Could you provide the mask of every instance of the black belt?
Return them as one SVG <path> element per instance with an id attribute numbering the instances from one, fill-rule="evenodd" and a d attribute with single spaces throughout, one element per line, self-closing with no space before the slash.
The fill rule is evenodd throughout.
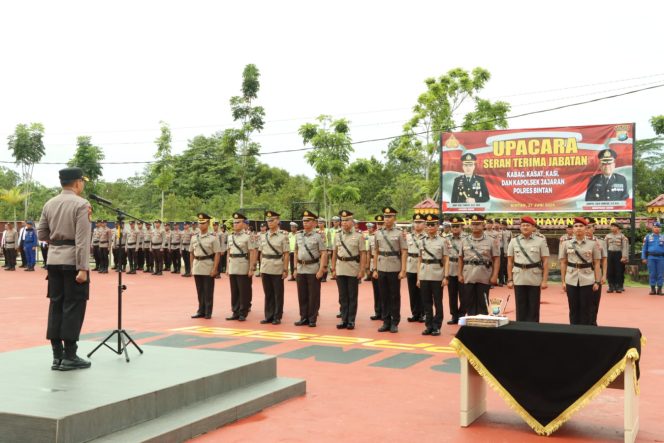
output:
<path id="1" fill-rule="evenodd" d="M 537 262 L 539 263 L 526 264 L 514 263 L 514 267 L 515 266 L 522 269 L 529 269 L 538 267 L 541 268 L 542 266 L 542 262 Z"/>
<path id="2" fill-rule="evenodd" d="M 463 263 L 472 265 L 477 266 L 483 265 L 487 267 L 487 268 L 491 267 L 492 264 L 489 262 L 482 261 L 478 260 L 463 260 Z"/>
<path id="3" fill-rule="evenodd" d="M 183 246 L 188 246 L 191 244 L 189 243 L 183 243 Z"/>
<path id="4" fill-rule="evenodd" d="M 195 256 L 193 257 L 197 260 L 210 260 L 214 259 L 214 253 L 213 255 L 201 256 Z"/>
<path id="5" fill-rule="evenodd" d="M 261 254 L 262 257 L 268 259 L 282 259 L 283 257 L 282 255 L 272 254 Z"/>
<path id="6" fill-rule="evenodd" d="M 356 262 L 360 262 L 360 256 L 358 255 L 359 256 L 345 257 L 341 257 L 337 256 L 337 259 L 343 262 L 353 261 Z"/>
<path id="7" fill-rule="evenodd" d="M 230 254 L 230 257 L 233 258 L 247 258 L 248 256 L 248 254 L 247 253 L 244 253 L 240 254 Z"/>
<path id="8" fill-rule="evenodd" d="M 6 241 L 5 246 L 10 245 L 12 245 L 16 243 L 14 242 L 7 242 Z"/>
<path id="9" fill-rule="evenodd" d="M 648 257 L 652 256 L 655 257 L 664 257 L 664 253 L 656 253 L 648 252 Z"/>
<path id="10" fill-rule="evenodd" d="M 422 263 L 429 264 L 433 264 L 437 263 L 440 264 L 441 260 L 433 259 L 424 259 L 423 258 Z"/>
<path id="11" fill-rule="evenodd" d="M 162 244 L 161 242 L 157 243 L 150 243 L 154 246 L 158 246 Z"/>
<path id="12" fill-rule="evenodd" d="M 298 264 L 307 265 L 317 263 L 319 262 L 319 257 L 318 259 L 312 260 L 297 260 Z"/>
<path id="13" fill-rule="evenodd" d="M 171 246 L 178 246 L 181 244 L 179 243 L 171 243 L 170 247 Z"/>
<path id="14" fill-rule="evenodd" d="M 419 257 L 419 254 L 417 253 L 410 253 L 409 251 L 408 256 L 411 257 L 415 258 Z"/>
<path id="15" fill-rule="evenodd" d="M 379 255 L 387 257 L 394 256 L 400 256 L 400 252 L 397 251 L 393 252 L 392 251 L 388 252 L 381 251 L 380 250 Z"/>
<path id="16" fill-rule="evenodd" d="M 131 246 L 137 245 L 136 244 L 136 242 L 132 243 L 129 243 L 126 245 Z"/>
<path id="17" fill-rule="evenodd" d="M 458 260 L 458 257 L 449 257 L 449 261 L 452 262 L 458 262 L 459 258 Z"/>
<path id="18" fill-rule="evenodd" d="M 568 267 L 569 266 L 573 268 L 579 269 L 592 268 L 594 264 L 590 263 L 568 263 Z"/>
<path id="19" fill-rule="evenodd" d="M 102 242 L 100 240 L 99 244 L 100 246 L 103 245 L 108 245 L 109 242 L 108 241 Z"/>

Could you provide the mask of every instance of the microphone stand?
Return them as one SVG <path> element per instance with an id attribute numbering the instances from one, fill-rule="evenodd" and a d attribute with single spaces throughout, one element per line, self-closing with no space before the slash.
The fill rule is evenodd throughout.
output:
<path id="1" fill-rule="evenodd" d="M 143 223 L 143 220 L 130 215 L 122 211 L 118 208 L 113 208 L 109 202 L 93 198 L 99 204 L 116 213 L 117 220 L 116 230 L 119 226 L 118 241 L 119 247 L 119 266 L 116 266 L 116 271 L 118 275 L 118 285 L 117 289 L 118 301 L 118 312 L 117 329 L 113 330 L 108 336 L 87 355 L 89 359 L 101 346 L 105 346 L 118 355 L 124 354 L 127 362 L 131 362 L 127 350 L 128 344 L 133 344 L 142 355 L 143 351 L 122 327 L 122 292 L 128 288 L 122 282 L 122 277 L 123 271 L 122 267 L 123 259 L 123 249 L 122 245 L 125 216 Z M 107 343 L 117 334 L 117 346 L 113 347 Z"/>

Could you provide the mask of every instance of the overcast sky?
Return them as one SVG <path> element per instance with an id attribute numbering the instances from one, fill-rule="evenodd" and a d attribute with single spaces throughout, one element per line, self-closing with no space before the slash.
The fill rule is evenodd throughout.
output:
<path id="1" fill-rule="evenodd" d="M 243 67 L 254 62 L 262 73 L 258 104 L 265 107 L 267 124 L 258 139 L 264 152 L 303 147 L 296 129 L 322 113 L 350 119 L 353 141 L 398 135 L 428 76 L 439 76 L 456 67 L 488 69 L 493 76 L 481 97 L 509 101 L 515 114 L 591 99 L 664 83 L 664 63 L 659 49 L 664 6 L 663 2 L 571 1 L 546 2 L 350 1 L 131 1 L 32 1 L 0 2 L 0 161 L 13 161 L 5 140 L 18 123 L 42 122 L 46 129 L 44 162 L 66 162 L 74 155 L 76 136 L 91 135 L 93 142 L 103 148 L 108 162 L 153 160 L 160 119 L 172 125 L 174 152 L 183 152 L 190 138 L 233 126 L 228 98 L 239 94 Z M 637 138 L 653 137 L 648 118 L 664 113 L 664 87 L 607 101 L 511 120 L 510 128 L 637 122 Z M 313 175 L 301 152 L 262 156 L 262 161 L 294 173 Z M 104 180 L 127 178 L 144 167 L 140 165 L 109 165 L 104 165 Z M 35 168 L 35 179 L 48 186 L 56 186 L 58 165 L 40 165 Z M 353 157 L 380 157 L 388 142 L 357 144 Z"/>

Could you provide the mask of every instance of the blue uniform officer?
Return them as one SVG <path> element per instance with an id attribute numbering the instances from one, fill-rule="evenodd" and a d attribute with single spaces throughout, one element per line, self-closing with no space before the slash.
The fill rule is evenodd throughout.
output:
<path id="1" fill-rule="evenodd" d="M 38 241 L 36 232 L 34 228 L 34 224 L 32 221 L 28 221 L 24 236 L 23 248 L 25 252 L 27 263 L 27 267 L 24 271 L 34 271 L 36 260 L 36 249 L 38 245 Z"/>
<path id="2" fill-rule="evenodd" d="M 650 295 L 662 295 L 662 287 L 664 283 L 664 237 L 660 234 L 661 226 L 660 222 L 653 223 L 652 232 L 644 238 L 641 258 L 644 264 L 647 264 L 649 275 L 649 281 L 651 289 Z"/>

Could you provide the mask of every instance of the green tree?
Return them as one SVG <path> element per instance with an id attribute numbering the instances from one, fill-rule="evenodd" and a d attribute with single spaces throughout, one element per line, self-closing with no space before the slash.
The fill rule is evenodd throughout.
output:
<path id="1" fill-rule="evenodd" d="M 259 144 L 251 140 L 253 132 L 260 132 L 264 126 L 265 112 L 263 106 L 255 106 L 254 102 L 257 98 L 260 87 L 259 79 L 260 75 L 258 68 L 253 64 L 247 64 L 243 71 L 243 78 L 241 91 L 242 95 L 234 96 L 230 99 L 231 110 L 234 121 L 241 121 L 241 128 L 237 130 L 230 130 L 225 132 L 225 146 L 234 150 L 239 144 L 240 150 L 239 154 L 240 168 L 240 186 L 239 201 L 240 207 L 244 207 L 244 192 L 248 166 L 253 159 L 258 155 L 260 148 Z"/>
<path id="2" fill-rule="evenodd" d="M 75 153 L 71 160 L 67 163 L 69 167 L 77 167 L 81 168 L 89 179 L 94 183 L 103 175 L 103 167 L 100 162 L 106 158 L 101 148 L 92 144 L 90 136 L 79 136 L 77 139 L 77 148 Z"/>
<path id="3" fill-rule="evenodd" d="M 22 191 L 17 187 L 9 189 L 0 189 L 0 200 L 6 203 L 9 207 L 13 209 L 13 218 L 15 227 L 16 229 L 16 209 L 23 202 L 28 198 L 28 193 Z"/>
<path id="4" fill-rule="evenodd" d="M 305 145 L 309 144 L 314 148 L 304 156 L 308 163 L 315 169 L 317 176 L 313 183 L 312 196 L 323 200 L 325 217 L 330 218 L 330 206 L 344 201 L 355 202 L 361 198 L 357 187 L 343 182 L 343 173 L 350 159 L 350 154 L 354 151 L 351 143 L 349 122 L 344 119 L 333 120 L 330 116 L 322 115 L 317 118 L 318 123 L 307 123 L 301 126 L 298 131 Z"/>
<path id="5" fill-rule="evenodd" d="M 157 161 L 153 166 L 154 169 L 153 174 L 154 177 L 153 182 L 161 192 L 161 201 L 160 218 L 164 219 L 164 201 L 165 191 L 168 190 L 173 183 L 175 176 L 172 161 L 173 160 L 171 152 L 172 148 L 171 144 L 172 140 L 170 126 L 166 123 L 160 120 L 160 136 L 154 141 L 157 146 L 157 150 L 155 157 Z"/>
<path id="6" fill-rule="evenodd" d="M 656 134 L 657 135 L 664 135 L 664 115 L 659 115 L 661 116 L 653 116 L 650 121 L 652 127 Z"/>
<path id="7" fill-rule="evenodd" d="M 413 116 L 403 127 L 404 133 L 400 140 L 396 155 L 403 157 L 409 152 L 420 151 L 424 158 L 423 168 L 424 178 L 428 183 L 436 163 L 440 133 L 457 128 L 456 114 L 464 103 L 470 100 L 474 100 L 474 109 L 463 117 L 463 130 L 473 130 L 503 128 L 507 127 L 506 116 L 510 109 L 510 104 L 499 101 L 493 103 L 478 96 L 490 78 L 490 72 L 477 66 L 471 73 L 461 68 L 452 69 L 437 79 L 428 77 L 425 81 L 426 91 L 419 96 L 413 110 Z"/>
<path id="8" fill-rule="evenodd" d="M 45 148 L 43 143 L 44 127 L 41 123 L 32 123 L 28 125 L 24 124 L 17 124 L 14 134 L 8 136 L 8 149 L 11 151 L 16 163 L 21 166 L 22 186 L 25 192 L 26 196 L 24 200 L 24 217 L 27 219 L 30 193 L 32 186 L 32 177 L 35 164 L 39 162 L 45 153 Z"/>

